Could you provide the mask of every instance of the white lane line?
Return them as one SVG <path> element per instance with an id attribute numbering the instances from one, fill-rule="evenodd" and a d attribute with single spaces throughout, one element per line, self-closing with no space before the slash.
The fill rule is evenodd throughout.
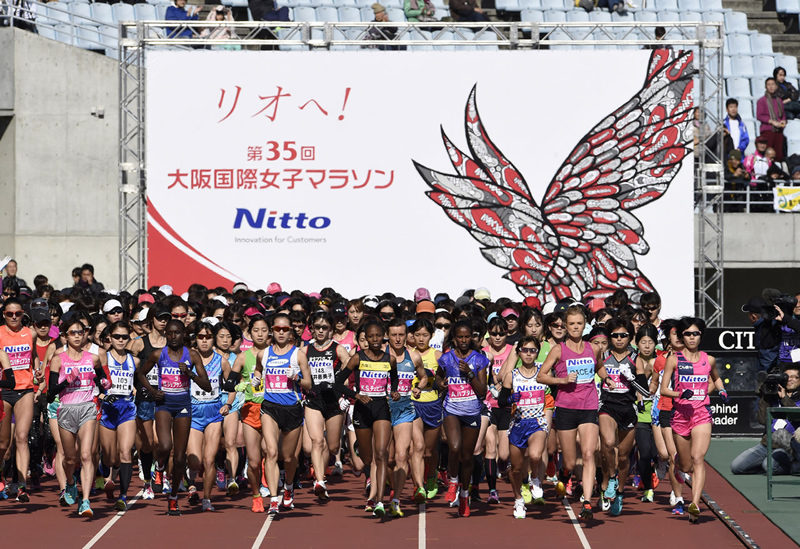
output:
<path id="1" fill-rule="evenodd" d="M 418 529 L 418 549 L 426 549 L 426 505 L 421 503 L 418 507 L 419 512 Z"/>
<path id="2" fill-rule="evenodd" d="M 572 524 L 575 529 L 578 536 L 581 542 L 583 549 L 592 549 L 585 535 L 582 530 L 580 523 L 577 518 L 572 508 L 568 501 L 565 498 L 562 502 L 564 506 Z"/>
<path id="3" fill-rule="evenodd" d="M 258 549 L 261 545 L 273 521 L 274 515 L 269 513 L 259 533 L 252 546 L 252 549 Z"/>
<path id="4" fill-rule="evenodd" d="M 103 528 L 82 548 L 84 549 L 89 549 L 95 545 L 110 529 L 127 511 L 119 511 L 115 516 L 111 518 Z M 128 511 L 140 499 L 144 490 L 140 490 L 128 503 Z"/>

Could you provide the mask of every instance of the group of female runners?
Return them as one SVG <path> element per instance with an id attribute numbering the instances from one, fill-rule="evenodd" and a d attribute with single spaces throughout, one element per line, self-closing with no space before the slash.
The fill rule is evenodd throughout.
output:
<path id="1" fill-rule="evenodd" d="M 189 502 L 211 512 L 214 486 L 233 497 L 247 479 L 255 514 L 292 509 L 301 470 L 313 481 L 313 495 L 323 501 L 329 498 L 328 476 L 343 474 L 346 453 L 355 476 L 365 475 L 366 511 L 378 516 L 403 517 L 401 502 L 406 493 L 416 505 L 436 500 L 441 485 L 445 503 L 467 518 L 485 480 L 490 504 L 501 504 L 497 479 L 510 481 L 514 518 L 525 518 L 528 504 L 544 505 L 544 485 L 552 481 L 558 498 L 581 494 L 581 519 L 592 520 L 598 495 L 600 510 L 619 516 L 631 471 L 644 502 L 653 502 L 656 483 L 669 479 L 671 511 L 697 521 L 705 477 L 704 458 L 711 436 L 710 391 L 727 398 L 713 358 L 698 349 L 705 329 L 702 319 L 659 320 L 660 297 L 645 293 L 637 310 L 616 293 L 599 311 L 566 301 L 543 308 L 478 299 L 405 301 L 391 296 L 345 301 L 331 290 L 315 296 L 238 290 L 236 295 L 195 285 L 184 297 L 167 295 L 158 288 L 123 296 L 70 296 L 70 306 L 63 295 L 26 302 L 4 295 L 0 358 L 2 399 L 0 453 L 9 487 L 0 494 L 29 502 L 28 473 L 38 478 L 40 466 L 58 479 L 63 507 L 77 504 L 80 516 L 91 516 L 91 490 L 101 488 L 119 511 L 126 511 L 135 463 L 144 482 L 143 500 L 164 492 L 169 515 L 179 515 L 178 492 L 187 490 Z M 684 506 L 681 484 L 692 474 L 691 504 Z M 31 435 L 31 425 L 52 437 L 53 449 Z M 43 464 L 31 462 L 31 455 L 43 455 Z M 37 418 L 44 417 L 49 429 L 38 427 Z M 410 476 L 412 492 L 403 490 Z"/>

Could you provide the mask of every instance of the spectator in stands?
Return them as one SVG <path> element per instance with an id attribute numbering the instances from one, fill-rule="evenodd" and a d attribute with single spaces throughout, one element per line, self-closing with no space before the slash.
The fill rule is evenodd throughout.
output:
<path id="1" fill-rule="evenodd" d="M 371 26 L 368 30 L 367 39 L 378 41 L 390 41 L 394 39 L 397 32 L 397 27 L 385 26 Z M 389 23 L 388 15 L 384 6 L 377 2 L 371 5 L 374 15 L 373 22 L 380 23 Z M 379 44 L 372 46 L 365 46 L 376 48 L 382 50 L 405 50 L 406 46 L 387 44 Z"/>
<path id="2" fill-rule="evenodd" d="M 777 89 L 775 93 L 783 102 L 787 119 L 791 120 L 800 116 L 800 103 L 798 100 L 800 93 L 790 82 L 786 81 L 786 70 L 782 67 L 778 67 L 773 70 L 773 75 L 776 81 Z"/>
<path id="3" fill-rule="evenodd" d="M 725 198 L 726 202 L 744 202 L 746 196 L 742 193 L 748 188 L 750 180 L 750 175 L 744 168 L 742 164 L 742 152 L 736 148 L 729 154 L 724 175 L 724 187 L 727 192 Z M 744 204 L 725 204 L 724 212 L 744 212 Z"/>
<path id="4" fill-rule="evenodd" d="M 289 13 L 289 9 L 285 6 L 278 8 L 273 0 L 249 0 L 248 4 L 254 21 L 290 21 Z"/>
<path id="5" fill-rule="evenodd" d="M 655 39 L 660 41 L 665 39 L 666 34 L 666 30 L 664 26 L 659 26 L 655 28 L 654 33 Z M 643 46 L 643 49 L 672 49 L 672 46 L 668 45 L 649 45 Z"/>
<path id="6" fill-rule="evenodd" d="M 79 266 L 77 267 L 76 267 L 72 270 L 73 286 L 78 286 L 80 282 L 81 278 L 81 267 Z"/>
<path id="7" fill-rule="evenodd" d="M 204 28 L 201 33 L 201 37 L 211 39 L 216 39 L 221 40 L 226 39 L 237 39 L 238 37 L 233 28 L 224 25 L 213 28 Z M 223 6 L 217 6 L 209 12 L 206 19 L 207 21 L 222 22 L 226 21 L 233 22 L 234 20 L 230 8 Z M 220 48 L 225 49 L 241 49 L 241 46 L 235 45 L 233 46 L 213 46 L 212 49 Z"/>
<path id="8" fill-rule="evenodd" d="M 81 279 L 78 285 L 84 288 L 88 288 L 94 297 L 97 297 L 104 289 L 104 285 L 94 278 L 94 267 L 90 264 L 86 263 L 81 268 Z"/>
<path id="9" fill-rule="evenodd" d="M 757 118 L 761 123 L 760 132 L 760 136 L 766 138 L 767 144 L 776 151 L 776 161 L 782 162 L 785 156 L 785 138 L 783 131 L 786 125 L 786 116 L 783 103 L 780 98 L 776 96 L 777 86 L 775 78 L 770 77 L 765 80 L 765 95 L 757 100 Z"/>
<path id="10" fill-rule="evenodd" d="M 792 169 L 791 178 L 795 185 L 798 185 L 797 181 L 800 181 L 800 165 L 797 165 Z M 799 302 L 800 304 L 800 299 Z"/>
<path id="11" fill-rule="evenodd" d="M 183 21 L 198 20 L 198 15 L 202 8 L 202 5 L 186 8 L 187 0 L 174 0 L 173 4 L 167 7 L 165 19 L 171 21 Z M 193 35 L 192 29 L 187 28 L 181 31 L 179 27 L 166 28 L 170 38 L 192 39 Z"/>
<path id="12" fill-rule="evenodd" d="M 744 163 L 744 167 L 751 179 L 755 179 L 759 177 L 765 177 L 768 171 L 770 163 L 765 154 L 766 152 L 768 142 L 766 137 L 762 135 L 756 139 L 754 153 L 745 157 Z"/>
<path id="13" fill-rule="evenodd" d="M 430 0 L 404 0 L 404 12 L 406 17 L 409 22 L 432 21 L 436 21 L 435 12 L 435 8 Z"/>
<path id="14" fill-rule="evenodd" d="M 732 140 L 734 147 L 740 151 L 740 159 L 749 144 L 750 140 L 747 129 L 743 122 L 741 117 L 738 113 L 738 100 L 734 98 L 729 98 L 726 102 L 726 106 L 727 114 L 723 123 Z"/>
<path id="15" fill-rule="evenodd" d="M 627 13 L 624 0 L 599 0 L 596 7 L 607 7 L 610 12 L 615 12 L 619 14 L 617 15 L 623 16 L 627 15 Z"/>
<path id="16" fill-rule="evenodd" d="M 449 6 L 451 14 L 456 22 L 481 22 L 488 21 L 488 18 L 483 14 L 482 10 L 477 4 L 477 0 L 450 0 Z"/>
<path id="17" fill-rule="evenodd" d="M 27 283 L 21 278 L 17 277 L 18 265 L 15 259 L 11 259 L 6 266 L 5 271 L 6 275 L 3 279 L 3 285 L 8 286 L 9 282 L 13 281 L 16 282 L 19 287 L 26 287 Z"/>

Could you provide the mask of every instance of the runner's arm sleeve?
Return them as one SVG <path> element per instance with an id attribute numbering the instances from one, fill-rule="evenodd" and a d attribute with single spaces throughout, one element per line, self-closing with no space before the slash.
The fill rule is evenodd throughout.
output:
<path id="1" fill-rule="evenodd" d="M 59 384 L 59 373 L 51 371 L 49 376 L 48 391 L 47 399 L 48 403 L 52 403 L 58 395 L 61 392 L 67 387 L 68 383 L 65 381 Z"/>
<path id="2" fill-rule="evenodd" d="M 344 385 L 349 377 L 352 372 L 353 371 L 345 367 L 340 370 L 336 373 L 335 378 L 335 387 L 340 393 L 349 398 L 355 398 L 356 392 L 350 388 Z"/>
<path id="3" fill-rule="evenodd" d="M 509 399 L 511 395 L 511 388 L 507 387 L 502 387 L 498 396 L 497 399 L 499 406 L 504 408 L 510 406 Z"/>
<path id="4" fill-rule="evenodd" d="M 108 380 L 110 381 L 105 369 L 100 363 L 94 370 L 96 375 L 95 376 L 95 383 L 97 387 L 105 392 L 102 383 L 103 380 Z"/>
<path id="5" fill-rule="evenodd" d="M 398 373 L 396 368 L 394 369 L 390 369 L 389 376 L 390 374 L 390 386 L 392 392 L 397 392 L 399 383 L 399 378 Z"/>
<path id="6" fill-rule="evenodd" d="M 224 391 L 233 392 L 236 390 L 236 386 L 241 376 L 241 372 L 231 371 L 227 379 L 223 382 L 222 388 Z"/>
<path id="7" fill-rule="evenodd" d="M 644 398 L 649 398 L 651 397 L 647 380 L 644 374 L 636 374 L 634 380 L 632 384 L 636 391 L 640 393 Z"/>
<path id="8" fill-rule="evenodd" d="M 0 388 L 9 389 L 14 389 L 16 385 L 13 369 L 9 368 L 10 369 L 3 370 L 4 379 L 0 381 Z"/>

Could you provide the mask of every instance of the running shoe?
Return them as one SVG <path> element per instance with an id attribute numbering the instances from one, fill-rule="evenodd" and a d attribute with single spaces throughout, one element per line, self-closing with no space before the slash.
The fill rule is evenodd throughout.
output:
<path id="1" fill-rule="evenodd" d="M 259 489 L 260 497 L 265 498 L 271 497 L 271 493 L 268 487 L 262 484 Z"/>
<path id="2" fill-rule="evenodd" d="M 120 496 L 120 497 L 115 503 L 115 507 L 118 511 L 123 512 L 127 510 L 127 497 L 125 496 Z"/>
<path id="3" fill-rule="evenodd" d="M 235 479 L 231 479 L 228 483 L 227 485 L 227 489 L 226 490 L 227 496 L 231 497 L 235 496 L 238 492 L 239 490 L 239 486 Z"/>
<path id="4" fill-rule="evenodd" d="M 678 457 L 676 453 L 673 458 L 674 466 L 674 475 L 679 484 L 684 484 L 686 481 L 686 476 L 683 472 L 679 470 L 678 465 Z"/>
<path id="5" fill-rule="evenodd" d="M 46 457 L 43 462 L 43 471 L 46 475 L 50 476 L 54 476 L 55 474 L 55 469 L 53 463 L 53 461 L 47 457 Z"/>
<path id="6" fill-rule="evenodd" d="M 8 499 L 8 495 L 6 492 L 6 485 L 2 477 L 2 472 L 0 469 L 0 500 L 4 500 Z"/>
<path id="7" fill-rule="evenodd" d="M 424 488 L 420 486 L 415 491 L 413 498 L 414 503 L 421 504 L 425 503 L 427 496 L 426 492 Z"/>
<path id="8" fill-rule="evenodd" d="M 532 502 L 532 496 L 530 486 L 528 483 L 523 483 L 521 487 L 521 494 L 525 504 L 528 504 Z"/>
<path id="9" fill-rule="evenodd" d="M 180 516 L 181 512 L 178 503 L 178 498 L 176 497 L 173 499 L 170 495 L 168 498 L 168 510 L 167 514 L 171 516 Z"/>
<path id="10" fill-rule="evenodd" d="M 338 461 L 336 461 L 331 473 L 332 476 L 342 476 L 343 474 L 343 467 L 342 462 Z"/>
<path id="11" fill-rule="evenodd" d="M 580 518 L 584 520 L 588 521 L 593 519 L 593 511 L 592 506 L 590 502 L 586 501 L 583 504 L 580 514 Z"/>
<path id="12" fill-rule="evenodd" d="M 188 490 L 189 494 L 188 500 L 191 505 L 195 505 L 196 504 L 200 501 L 200 497 L 199 493 L 194 485 L 191 485 Z"/>
<path id="13" fill-rule="evenodd" d="M 459 496 L 458 501 L 459 499 L 458 508 L 458 515 L 461 517 L 470 517 L 469 496 Z"/>
<path id="14" fill-rule="evenodd" d="M 273 515 L 277 515 L 279 512 L 279 498 L 272 498 L 270 504 L 269 510 L 269 514 Z"/>
<path id="15" fill-rule="evenodd" d="M 674 515 L 684 515 L 685 511 L 685 507 L 684 503 L 682 499 L 681 499 L 676 502 L 676 503 L 671 512 Z"/>
<path id="16" fill-rule="evenodd" d="M 381 518 L 385 516 L 386 512 L 384 506 L 382 502 L 379 502 L 374 505 L 373 512 L 372 511 L 373 516 L 376 516 Z"/>
<path id="17" fill-rule="evenodd" d="M 328 494 L 326 485 L 324 481 L 322 482 L 315 481 L 313 490 L 318 499 L 323 501 L 329 499 L 329 494 Z"/>
<path id="18" fill-rule="evenodd" d="M 371 512 L 375 509 L 376 504 L 375 500 L 369 499 L 368 499 L 365 506 L 365 512 Z"/>
<path id="19" fill-rule="evenodd" d="M 365 497 L 369 497 L 371 489 L 371 478 L 366 478 L 365 481 Z"/>
<path id="20" fill-rule="evenodd" d="M 650 490 L 645 490 L 644 494 L 641 499 L 642 502 L 651 503 L 655 502 L 654 501 L 654 492 L 651 488 Z"/>
<path id="21" fill-rule="evenodd" d="M 566 493 L 569 497 L 573 495 L 573 483 L 572 478 L 570 478 L 567 483 L 566 488 Z"/>
<path id="22" fill-rule="evenodd" d="M 201 506 L 202 504 L 202 511 L 205 512 L 214 512 L 215 510 L 209 499 L 202 499 Z M 263 505 L 262 508 L 263 510 Z"/>
<path id="23" fill-rule="evenodd" d="M 560 480 L 556 483 L 556 491 L 558 499 L 562 499 L 565 498 L 566 494 L 566 487 L 564 483 Z"/>
<path id="24" fill-rule="evenodd" d="M 439 489 L 436 477 L 431 477 L 433 478 L 428 479 L 425 484 L 426 496 L 428 500 L 434 499 L 438 494 Z"/>
<path id="25" fill-rule="evenodd" d="M 403 518 L 404 515 L 400 507 L 399 501 L 392 501 L 390 505 L 390 514 L 392 517 Z"/>
<path id="26" fill-rule="evenodd" d="M 152 486 L 154 493 L 163 493 L 164 473 L 163 471 L 156 470 L 153 477 Z"/>
<path id="27" fill-rule="evenodd" d="M 534 501 L 539 500 L 543 500 L 544 495 L 542 486 L 541 481 L 537 478 L 532 479 L 531 486 L 531 494 Z"/>
<path id="28" fill-rule="evenodd" d="M 219 491 L 225 491 L 227 486 L 226 483 L 226 477 L 224 469 L 217 467 L 216 470 L 216 484 Z"/>
<path id="29" fill-rule="evenodd" d="M 293 489 L 285 489 L 283 495 L 282 506 L 287 509 L 294 509 L 293 500 Z"/>
<path id="30" fill-rule="evenodd" d="M 437 481 L 442 487 L 447 486 L 449 483 L 449 479 L 446 471 L 440 471 L 438 474 Z"/>
<path id="31" fill-rule="evenodd" d="M 610 514 L 613 516 L 619 516 L 623 509 L 623 497 L 621 493 L 617 493 L 617 494 L 611 503 L 610 510 Z"/>
<path id="32" fill-rule="evenodd" d="M 656 473 L 654 473 L 656 472 L 652 473 L 652 477 L 651 484 L 653 489 L 657 488 L 660 482 L 660 480 Z"/>
<path id="33" fill-rule="evenodd" d="M 67 484 L 66 487 L 65 492 L 67 504 L 70 506 L 76 504 L 78 500 L 78 492 L 76 484 Z"/>
<path id="34" fill-rule="evenodd" d="M 106 497 L 108 501 L 114 501 L 115 499 L 114 494 L 116 486 L 113 480 L 109 479 L 109 480 L 105 482 L 104 490 Z"/>
<path id="35" fill-rule="evenodd" d="M 144 472 L 142 464 L 141 459 L 137 458 L 138 468 L 138 475 L 141 481 L 144 482 L 145 480 Z"/>
<path id="36" fill-rule="evenodd" d="M 693 502 L 688 506 L 687 510 L 690 516 L 690 522 L 696 522 L 700 515 L 700 510 L 698 506 Z"/>
<path id="37" fill-rule="evenodd" d="M 143 494 L 142 499 L 147 500 L 153 500 L 154 498 L 154 492 L 151 483 L 147 483 L 144 488 L 143 490 Z"/>
<path id="38" fill-rule="evenodd" d="M 499 502 L 499 496 L 497 490 L 490 490 L 489 496 L 487 500 L 488 505 L 489 504 L 498 504 Z"/>
<path id="39" fill-rule="evenodd" d="M 91 508 L 88 500 L 83 500 L 80 505 L 78 510 L 78 514 L 83 517 L 91 518 L 93 516 L 93 512 Z"/>
<path id="40" fill-rule="evenodd" d="M 30 500 L 28 492 L 25 485 L 20 485 L 18 489 L 17 493 L 16 502 L 26 503 Z"/>
<path id="41" fill-rule="evenodd" d="M 171 493 L 171 483 L 169 478 L 165 475 L 163 478 L 162 493 L 167 493 L 167 494 Z"/>
<path id="42" fill-rule="evenodd" d="M 604 492 L 601 492 L 600 497 L 600 503 L 601 511 L 606 512 L 608 512 L 611 506 L 611 500 L 607 499 Z"/>
<path id="43" fill-rule="evenodd" d="M 97 490 L 104 490 L 106 482 L 105 478 L 101 476 L 97 476 L 95 480 L 94 487 Z"/>
<path id="44" fill-rule="evenodd" d="M 670 494 L 669 503 L 671 507 L 674 507 L 678 501 L 678 499 L 675 495 L 674 491 L 671 491 Z"/>
<path id="45" fill-rule="evenodd" d="M 636 488 L 637 489 L 643 489 L 643 484 L 642 479 L 640 475 L 636 474 L 633 478 L 632 487 Z"/>
<path id="46" fill-rule="evenodd" d="M 254 496 L 253 498 L 251 510 L 254 513 L 264 513 L 265 511 L 263 503 L 263 499 L 259 496 Z"/>
<path id="47" fill-rule="evenodd" d="M 480 491 L 478 487 L 474 487 L 470 484 L 469 491 L 469 497 L 474 501 L 481 501 Z"/>
<path id="48" fill-rule="evenodd" d="M 605 497 L 610 500 L 615 498 L 617 492 L 618 484 L 619 486 L 618 480 L 616 476 L 609 478 L 607 487 L 604 492 Z"/>
<path id="49" fill-rule="evenodd" d="M 449 507 L 454 507 L 458 505 L 458 498 L 459 484 L 456 482 L 450 482 L 447 491 L 445 495 L 445 501 L 451 506 Z"/>
<path id="50" fill-rule="evenodd" d="M 66 492 L 65 490 L 61 490 L 60 494 L 59 501 L 60 506 L 65 507 L 70 505 L 67 502 L 66 496 Z"/>
<path id="51" fill-rule="evenodd" d="M 16 495 L 18 491 L 18 483 L 12 482 L 7 484 L 6 483 L 5 492 L 9 497 L 16 497 Z"/>
<path id="52" fill-rule="evenodd" d="M 658 479 L 662 480 L 667 477 L 669 464 L 668 461 L 662 461 L 660 459 L 656 467 L 656 472 Z"/>
<path id="53" fill-rule="evenodd" d="M 526 516 L 526 510 L 524 500 L 516 500 L 513 511 L 513 517 L 516 519 L 524 519 Z"/>
<path id="54" fill-rule="evenodd" d="M 178 485 L 178 491 L 181 492 L 188 492 L 189 490 L 189 486 L 188 482 L 186 478 L 183 478 L 181 482 Z"/>
<path id="55" fill-rule="evenodd" d="M 548 479 L 556 476 L 556 464 L 555 460 L 549 460 L 548 463 L 546 470 L 546 475 Z"/>

